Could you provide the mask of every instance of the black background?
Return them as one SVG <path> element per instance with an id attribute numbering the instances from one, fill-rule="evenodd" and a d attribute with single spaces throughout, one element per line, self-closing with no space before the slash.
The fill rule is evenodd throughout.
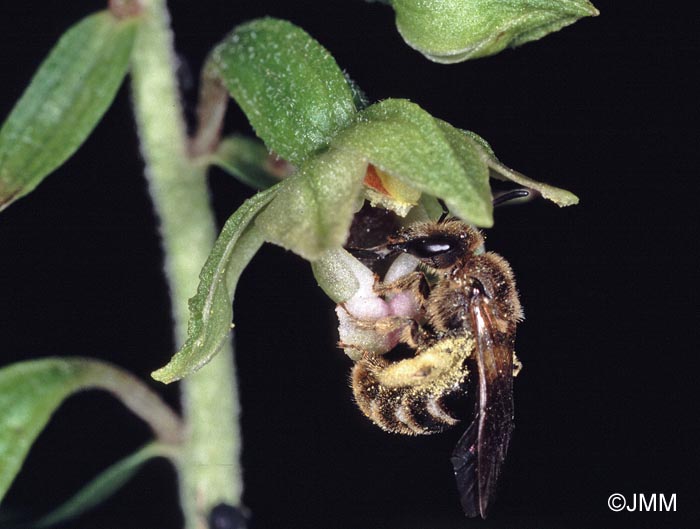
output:
<path id="1" fill-rule="evenodd" d="M 658 2 L 595 2 L 601 13 L 537 42 L 485 59 L 449 66 L 431 64 L 399 39 L 389 7 L 355 0 L 336 2 L 212 1 L 170 2 L 189 109 L 194 105 L 197 73 L 209 48 L 240 21 L 267 14 L 290 19 L 321 41 L 371 98 L 408 97 L 434 115 L 486 137 L 502 161 L 533 177 L 570 189 L 580 195 L 581 205 L 563 210 L 544 202 L 499 210 L 486 244 L 507 258 L 515 270 L 527 318 L 519 328 L 517 349 L 525 368 L 515 383 L 517 426 L 499 500 L 489 521 L 462 518 L 447 459 L 460 429 L 426 439 L 386 435 L 364 419 L 352 403 L 347 381 L 350 362 L 337 347 L 333 305 L 316 286 L 306 261 L 267 245 L 242 276 L 235 304 L 244 443 L 245 501 L 255 515 L 255 528 L 419 528 L 682 527 L 682 518 L 697 519 L 698 419 L 696 384 L 698 362 L 697 243 L 697 84 L 690 82 L 698 64 L 697 16 Z M 155 225 L 142 170 L 126 86 L 83 149 L 30 194 L 0 215 L 0 363 L 51 355 L 84 355 L 107 359 L 145 378 L 172 354 L 168 301 Z M 38 512 L 56 505 L 88 478 L 147 439 L 148 429 L 107 396 L 93 391 L 71 398 L 58 412 L 36 444 L 6 500 L 8 508 Z M 2 74 L 0 114 L 6 116 L 44 55 L 67 26 L 95 8 L 98 2 L 26 1 L 3 6 L 0 63 Z M 153 462 L 122 492 L 70 528 L 180 527 L 174 474 L 165 462 Z M 606 499 L 612 493 L 677 493 L 678 513 L 609 513 Z M 218 217 L 222 222 L 251 192 L 226 175 L 212 170 L 211 184 Z M 241 111 L 230 109 L 227 130 L 250 131 Z M 177 389 L 169 386 L 162 393 L 177 406 Z"/>

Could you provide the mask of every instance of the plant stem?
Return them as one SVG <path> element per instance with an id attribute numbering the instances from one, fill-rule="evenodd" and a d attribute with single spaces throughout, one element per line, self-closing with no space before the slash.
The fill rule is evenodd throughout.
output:
<path id="1" fill-rule="evenodd" d="M 170 289 L 176 343 L 180 346 L 184 342 L 188 317 L 187 299 L 195 293 L 199 272 L 213 244 L 216 233 L 215 221 L 210 207 L 204 169 L 195 165 L 188 156 L 188 141 L 176 77 L 173 37 L 169 25 L 169 15 L 164 0 L 143 0 L 144 18 L 134 49 L 132 68 L 133 102 L 150 191 L 160 223 L 166 274 Z M 182 459 L 178 463 L 181 503 L 187 529 L 201 529 L 206 527 L 206 517 L 213 506 L 222 502 L 235 506 L 241 503 L 242 483 L 239 460 L 240 446 L 238 397 L 231 346 L 226 346 L 210 364 L 182 382 L 182 398 L 186 437 Z"/>
<path id="2" fill-rule="evenodd" d="M 183 440 L 183 426 L 179 416 L 154 392 L 140 379 L 136 377 L 129 372 L 105 362 L 88 359 L 74 358 L 70 363 L 83 365 L 84 372 L 89 375 L 91 383 L 89 387 L 94 387 L 110 392 L 118 399 L 133 413 L 147 423 L 160 443 L 179 448 Z"/>

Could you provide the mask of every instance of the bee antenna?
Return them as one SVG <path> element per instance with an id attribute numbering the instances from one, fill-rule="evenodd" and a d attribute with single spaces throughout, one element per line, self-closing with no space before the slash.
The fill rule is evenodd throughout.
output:
<path id="1" fill-rule="evenodd" d="M 437 222 L 440 223 L 444 222 L 444 221 L 447 217 L 449 214 L 449 210 L 448 208 L 442 199 L 438 199 L 438 201 L 443 211 Z"/>
<path id="2" fill-rule="evenodd" d="M 535 190 L 527 188 L 519 188 L 495 194 L 493 198 L 492 203 L 494 207 L 505 205 L 521 204 L 532 200 L 542 195 L 539 192 Z"/>
<path id="3" fill-rule="evenodd" d="M 346 250 L 357 259 L 374 260 L 382 260 L 393 252 L 385 244 L 370 248 L 363 248 L 345 247 Z"/>

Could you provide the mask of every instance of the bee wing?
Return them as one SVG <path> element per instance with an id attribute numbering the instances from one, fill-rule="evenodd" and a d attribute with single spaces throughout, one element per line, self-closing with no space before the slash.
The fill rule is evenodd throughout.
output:
<path id="1" fill-rule="evenodd" d="M 462 508 L 466 516 L 472 518 L 480 515 L 478 501 L 479 494 L 477 484 L 477 447 L 478 427 L 479 421 L 477 417 L 470 425 L 458 442 L 452 454 L 451 461 L 453 466 Z"/>
<path id="2" fill-rule="evenodd" d="M 485 518 L 494 499 L 501 468 L 505 459 L 513 429 L 513 329 L 495 314 L 490 301 L 479 289 L 475 289 L 470 304 L 470 311 L 476 344 L 476 356 L 478 368 L 478 382 L 477 411 L 473 422 L 457 443 L 452 458 L 461 503 L 465 514 L 469 517 L 480 515 Z M 505 331 L 498 330 L 505 325 Z"/>

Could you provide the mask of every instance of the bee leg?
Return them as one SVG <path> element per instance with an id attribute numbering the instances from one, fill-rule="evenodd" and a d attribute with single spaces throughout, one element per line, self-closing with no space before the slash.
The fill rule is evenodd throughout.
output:
<path id="1" fill-rule="evenodd" d="M 350 350 L 356 352 L 356 355 L 348 354 L 351 358 L 355 359 L 355 357 L 360 358 L 368 352 L 362 347 L 358 345 L 344 342 L 341 340 L 337 342 L 337 347 L 346 351 Z"/>
<path id="2" fill-rule="evenodd" d="M 435 342 L 435 337 L 434 333 L 429 331 L 425 326 L 421 325 L 415 319 L 411 319 L 409 323 L 403 328 L 398 342 L 403 343 L 416 350 L 421 347 L 426 346 Z"/>
<path id="3" fill-rule="evenodd" d="M 420 271 L 413 271 L 393 281 L 386 283 L 378 283 L 374 288 L 375 292 L 380 295 L 384 295 L 411 290 L 427 288 L 429 292 L 429 287 L 424 274 Z"/>
<path id="4" fill-rule="evenodd" d="M 345 312 L 348 318 L 356 328 L 363 330 L 372 331 L 382 334 L 386 334 L 401 329 L 414 321 L 411 317 L 395 315 L 384 316 L 372 319 L 361 318 L 354 315 L 346 308 L 345 303 L 339 303 L 339 305 Z"/>
<path id="5" fill-rule="evenodd" d="M 390 296 L 394 296 L 400 293 L 404 293 L 408 292 L 412 294 L 417 303 L 418 308 L 422 310 L 430 293 L 430 287 L 427 279 L 423 272 L 418 271 L 414 271 L 394 281 L 387 283 L 379 283 L 373 288 L 378 295 L 385 297 Z"/>

